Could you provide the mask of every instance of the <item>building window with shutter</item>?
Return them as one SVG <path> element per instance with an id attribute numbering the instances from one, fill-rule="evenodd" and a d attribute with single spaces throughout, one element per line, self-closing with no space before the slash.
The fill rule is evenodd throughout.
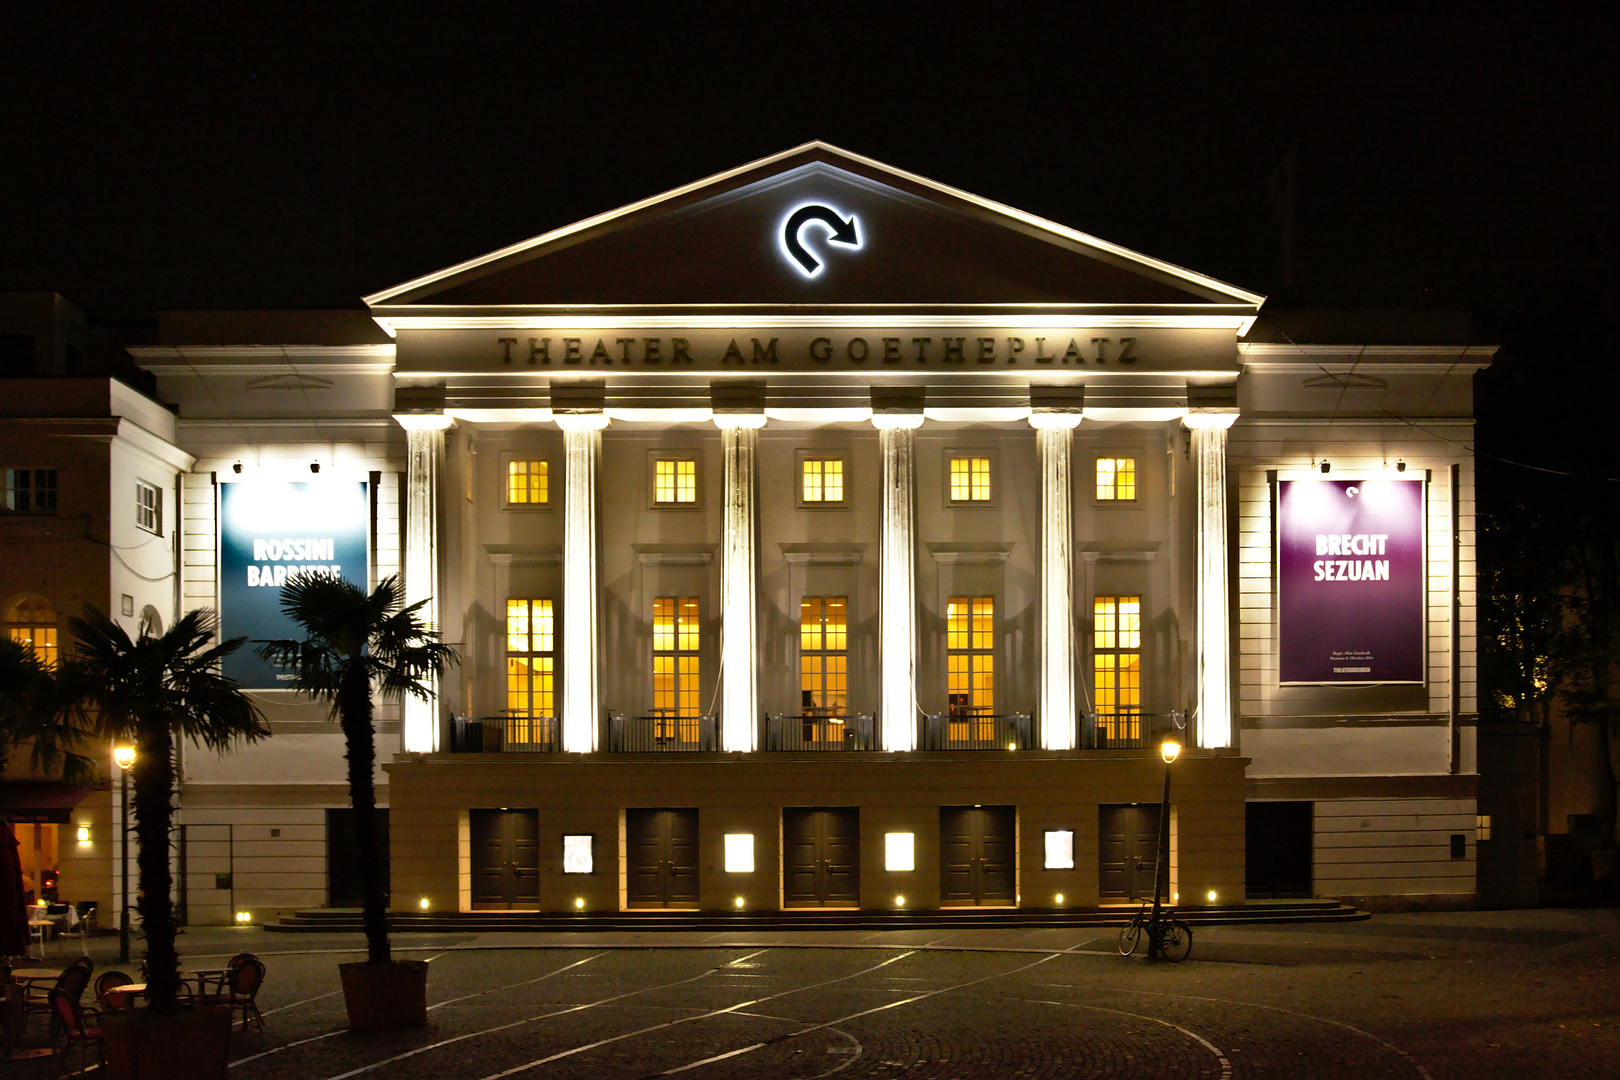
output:
<path id="1" fill-rule="evenodd" d="M 1094 600 L 1093 660 L 1094 672 L 1093 688 L 1099 739 L 1132 742 L 1141 738 L 1141 596 L 1096 596 Z"/>
<path id="2" fill-rule="evenodd" d="M 136 521 L 139 528 L 158 535 L 162 535 L 162 489 L 150 483 L 138 480 L 136 484 Z"/>

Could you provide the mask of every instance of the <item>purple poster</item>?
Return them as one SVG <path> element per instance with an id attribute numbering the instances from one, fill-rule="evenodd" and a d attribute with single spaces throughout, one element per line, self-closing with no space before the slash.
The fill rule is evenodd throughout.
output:
<path id="1" fill-rule="evenodd" d="M 1280 481 L 1278 487 L 1278 538 L 1279 682 L 1285 684 L 1423 683 L 1425 678 L 1424 481 L 1381 479 Z"/>

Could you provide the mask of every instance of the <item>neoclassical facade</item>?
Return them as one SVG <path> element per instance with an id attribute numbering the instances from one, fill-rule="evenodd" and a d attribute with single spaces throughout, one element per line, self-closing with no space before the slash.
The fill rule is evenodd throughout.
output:
<path id="1" fill-rule="evenodd" d="M 286 574 L 314 567 L 369 585 L 396 571 L 462 655 L 428 699 L 382 717 L 393 904 L 398 910 L 731 910 L 1098 906 L 1151 890 L 1166 737 L 1186 746 L 1173 768 L 1168 857 L 1178 903 L 1221 905 L 1279 896 L 1470 898 L 1475 891 L 1474 591 L 1470 376 L 1491 356 L 1420 326 L 1289 325 L 1260 316 L 1264 297 L 823 144 L 810 144 L 366 297 L 370 321 L 337 313 L 174 313 L 137 357 L 178 417 L 181 606 L 219 606 L 228 634 L 259 623 Z M 275 738 L 234 758 L 187 761 L 188 896 L 194 922 L 342 902 L 341 751 L 323 714 L 276 687 L 274 672 L 243 670 L 271 717 Z"/>

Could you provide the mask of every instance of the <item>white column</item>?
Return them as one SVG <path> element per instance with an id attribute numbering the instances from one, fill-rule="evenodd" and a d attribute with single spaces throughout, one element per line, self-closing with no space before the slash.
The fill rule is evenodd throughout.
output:
<path id="1" fill-rule="evenodd" d="M 1073 640 L 1073 543 L 1071 470 L 1073 433 L 1081 418 L 1077 413 L 1033 413 L 1028 422 L 1036 428 L 1042 473 L 1042 527 L 1038 706 L 1042 728 L 1042 747 L 1051 750 L 1073 749 L 1076 724 Z"/>
<path id="2" fill-rule="evenodd" d="M 1236 410 L 1191 412 L 1183 420 L 1191 434 L 1197 508 L 1197 607 L 1196 620 L 1198 744 L 1205 747 L 1228 747 L 1232 745 L 1232 712 L 1229 607 L 1225 456 L 1228 430 L 1237 417 Z"/>
<path id="3" fill-rule="evenodd" d="M 438 585 L 437 538 L 438 526 L 438 487 L 445 442 L 444 433 L 452 421 L 441 413 L 397 414 L 395 418 L 407 432 L 406 520 L 404 562 L 404 601 L 407 606 L 426 600 L 421 612 L 422 619 L 437 632 L 439 625 L 437 606 Z M 407 695 L 403 707 L 403 747 L 406 752 L 436 752 L 440 743 L 438 679 L 428 679 L 431 694 L 427 700 Z"/>
<path id="4" fill-rule="evenodd" d="M 880 575 L 880 638 L 881 688 L 879 702 L 884 750 L 905 752 L 916 748 L 917 711 L 914 692 L 914 672 L 916 648 L 915 535 L 913 481 L 914 431 L 924 420 L 919 414 L 877 414 L 872 421 L 879 431 L 882 472 Z"/>
<path id="5" fill-rule="evenodd" d="M 757 430 L 765 424 L 765 416 L 756 413 L 716 414 L 713 419 L 722 432 L 724 496 L 722 580 L 721 719 L 721 745 L 725 751 L 752 751 L 757 749 L 758 721 L 755 524 L 755 461 L 757 453 Z"/>
<path id="6" fill-rule="evenodd" d="M 606 415 L 599 413 L 558 414 L 553 418 L 564 433 L 564 517 L 562 623 L 562 673 L 561 732 L 564 752 L 585 753 L 597 750 L 598 707 L 598 573 L 596 513 L 597 493 L 596 477 L 602 430 L 608 423 Z"/>

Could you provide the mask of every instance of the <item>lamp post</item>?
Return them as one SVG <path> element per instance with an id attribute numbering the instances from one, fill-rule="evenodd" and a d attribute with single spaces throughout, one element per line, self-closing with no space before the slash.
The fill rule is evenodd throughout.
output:
<path id="1" fill-rule="evenodd" d="M 1160 748 L 1161 756 L 1165 764 L 1165 771 L 1160 813 L 1159 833 L 1155 864 L 1154 900 L 1149 926 L 1149 959 L 1159 959 L 1162 953 L 1161 910 L 1161 895 L 1168 893 L 1169 849 L 1169 826 L 1171 767 L 1179 755 L 1182 746 L 1174 737 L 1169 737 L 1162 742 Z"/>
<path id="2" fill-rule="evenodd" d="M 120 786 L 122 808 L 120 856 L 121 868 L 120 952 L 120 963 L 128 963 L 130 953 L 129 914 L 129 862 L 128 857 L 129 835 L 129 791 L 130 771 L 136 759 L 134 746 L 119 746 L 113 752 L 115 764 L 121 769 Z"/>

